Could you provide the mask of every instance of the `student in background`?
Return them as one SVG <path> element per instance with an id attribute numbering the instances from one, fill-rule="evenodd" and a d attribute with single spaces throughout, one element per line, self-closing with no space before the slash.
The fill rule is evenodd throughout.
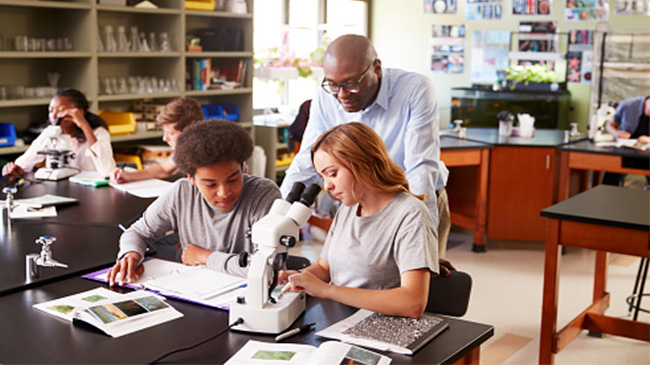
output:
<path id="1" fill-rule="evenodd" d="M 2 170 L 3 176 L 10 176 L 19 177 L 33 169 L 35 165 L 45 160 L 45 156 L 37 153 L 49 147 L 49 136 L 53 135 L 52 130 L 60 126 L 62 134 L 71 136 L 70 145 L 66 147 L 75 154 L 75 158 L 70 160 L 69 165 L 82 171 L 96 171 L 104 175 L 109 175 L 116 165 L 114 160 L 110 137 L 106 123 L 97 115 L 89 112 L 89 103 L 84 94 L 75 89 L 68 88 L 60 90 L 54 94 L 49 104 L 48 119 L 50 125 L 35 139 L 25 153 L 12 162 L 6 164 Z"/>
<path id="2" fill-rule="evenodd" d="M 425 202 L 439 231 L 438 235 L 440 257 L 445 257 L 447 237 L 451 226 L 447 194 L 445 188 L 449 172 L 440 158 L 439 117 L 434 89 L 430 78 L 420 74 L 392 68 L 384 68 L 370 40 L 363 36 L 349 34 L 339 37 L 329 45 L 323 60 L 324 79 L 311 104 L 309 119 L 302 141 L 300 150 L 287 171 L 281 187 L 284 197 L 288 194 L 295 182 L 314 183 L 319 179 L 311 164 L 309 151 L 319 136 L 334 126 L 353 121 L 362 123 L 370 127 L 382 138 L 393 161 L 404 171 L 411 188 L 416 194 L 427 194 Z"/>
<path id="3" fill-rule="evenodd" d="M 621 101 L 616 110 L 613 120 L 607 122 L 606 127 L 607 131 L 618 139 L 637 139 L 640 144 L 650 144 L 650 96 L 626 99 Z M 610 173 L 604 173 L 602 183 L 608 185 L 620 185 L 625 176 L 624 174 Z M 648 180 L 650 184 L 650 178 Z"/>
<path id="4" fill-rule="evenodd" d="M 117 263 L 109 272 L 107 280 L 112 286 L 119 272 L 122 284 L 136 280 L 141 274 L 135 271 L 144 256 L 147 246 L 170 230 L 178 229 L 182 250 L 182 262 L 187 265 L 207 265 L 208 268 L 239 276 L 246 276 L 246 270 L 238 265 L 237 255 L 242 251 L 252 252 L 252 244 L 245 234 L 253 224 L 267 214 L 274 200 L 282 197 L 276 184 L 268 179 L 248 175 L 242 172 L 243 162 L 251 156 L 253 148 L 252 140 L 245 130 L 232 122 L 214 120 L 196 123 L 185 129 L 178 139 L 174 155 L 174 160 L 179 169 L 187 174 L 187 178 L 178 179 L 170 189 L 149 206 L 141 218 L 122 234 Z"/>
<path id="5" fill-rule="evenodd" d="M 165 105 L 161 112 L 156 119 L 157 124 L 162 127 L 164 133 L 162 139 L 174 150 L 179 137 L 185 128 L 196 122 L 204 120 L 204 114 L 200 104 L 196 99 L 188 97 L 174 100 Z M 138 171 L 124 171 L 120 169 L 115 169 L 111 175 L 111 182 L 119 184 L 130 182 L 157 178 L 160 179 L 167 179 L 178 169 L 172 157 L 172 155 L 163 162 L 153 165 Z"/>
<path id="6" fill-rule="evenodd" d="M 422 201 L 425 197 L 411 193 L 404 172 L 391 159 L 386 148 L 378 134 L 362 123 L 349 123 L 334 127 L 319 137 L 311 149 L 311 159 L 316 172 L 324 179 L 324 186 L 328 193 L 342 204 L 337 213 L 330 229 L 318 262 L 301 271 L 283 273 L 281 280 L 288 276 L 288 283 L 284 290 L 300 291 L 316 297 L 331 299 L 352 306 L 390 315 L 419 318 L 425 310 L 428 298 L 430 275 L 438 274 L 437 228 L 426 205 Z"/>

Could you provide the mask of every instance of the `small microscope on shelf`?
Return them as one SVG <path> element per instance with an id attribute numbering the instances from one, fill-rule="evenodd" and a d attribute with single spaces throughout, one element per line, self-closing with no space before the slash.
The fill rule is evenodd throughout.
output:
<path id="1" fill-rule="evenodd" d="M 236 301 L 231 304 L 229 314 L 229 323 L 233 324 L 239 317 L 243 319 L 244 323 L 231 327 L 235 330 L 253 332 L 278 334 L 289 327 L 306 308 L 306 297 L 305 293 L 287 292 L 281 296 L 272 297 L 272 293 L 278 282 L 278 271 L 286 269 L 286 261 L 288 257 L 288 250 L 295 246 L 299 238 L 299 230 L 307 221 L 312 213 L 310 208 L 321 189 L 316 183 L 305 190 L 304 184 L 296 182 L 286 201 L 281 199 L 275 200 L 268 214 L 252 226 L 251 239 L 255 246 L 255 252 L 249 258 L 248 253 L 240 253 L 240 263 L 242 267 L 249 266 L 245 296 L 238 297 Z"/>
<path id="2" fill-rule="evenodd" d="M 62 133 L 62 128 L 58 125 L 54 125 L 46 128 L 42 133 L 45 133 L 49 141 L 48 145 L 44 150 L 37 152 L 37 154 L 46 156 L 45 166 L 37 170 L 34 175 L 34 178 L 42 180 L 50 180 L 57 181 L 77 174 L 80 170 L 68 167 L 69 161 L 75 158 L 74 153 L 67 149 L 70 146 L 71 140 L 70 136 Z"/>

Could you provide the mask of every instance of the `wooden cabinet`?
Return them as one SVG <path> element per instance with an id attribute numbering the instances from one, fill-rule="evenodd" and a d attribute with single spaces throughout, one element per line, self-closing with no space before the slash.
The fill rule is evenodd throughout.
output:
<path id="1" fill-rule="evenodd" d="M 158 0 L 153 2 L 160 8 L 152 9 L 96 4 L 96 0 L 40 1 L 0 0 L 0 73 L 2 77 L 0 84 L 0 122 L 13 123 L 18 131 L 26 130 L 31 123 L 47 120 L 47 108 L 51 95 L 33 95 L 35 87 L 48 85 L 47 72 L 56 72 L 60 74 L 59 86 L 76 88 L 84 92 L 91 103 L 91 111 L 106 110 L 129 111 L 136 100 L 150 99 L 159 104 L 164 104 L 175 98 L 191 96 L 203 103 L 235 103 L 239 110 L 239 122 L 254 138 L 252 100 L 253 48 L 253 0 L 248 0 L 248 14 L 236 14 L 224 12 L 185 10 L 183 0 Z M 221 60 L 244 60 L 245 68 L 241 88 L 199 91 L 186 89 L 186 63 L 197 58 L 209 58 L 216 64 Z M 119 27 L 124 27 L 129 40 L 132 25 L 145 35 L 167 33 L 172 49 L 166 52 L 111 52 L 98 48 L 98 37 L 105 41 L 105 28 L 108 24 L 112 27 L 117 41 Z M 185 39 L 199 28 L 218 28 L 236 29 L 238 51 L 222 50 L 199 52 L 186 52 Z M 105 79 L 126 79 L 136 76 L 144 76 L 174 83 L 176 88 L 162 88 L 141 93 L 126 92 L 116 93 L 105 92 Z M 42 40 L 68 39 L 71 49 L 55 49 L 17 50 L 15 40 L 21 37 Z M 160 138 L 163 132 L 149 132 L 112 138 L 114 142 Z M 0 148 L 0 155 L 18 154 L 26 150 L 27 146 Z M 13 91 L 21 91 L 19 96 Z"/>
<path id="2" fill-rule="evenodd" d="M 489 239 L 499 239 L 533 241 L 544 241 L 545 223 L 540 214 L 541 210 L 550 206 L 556 201 L 556 181 L 555 177 L 556 161 L 556 149 L 552 147 L 532 147 L 496 146 L 491 150 L 490 161 L 488 204 L 488 227 L 487 234 Z"/>

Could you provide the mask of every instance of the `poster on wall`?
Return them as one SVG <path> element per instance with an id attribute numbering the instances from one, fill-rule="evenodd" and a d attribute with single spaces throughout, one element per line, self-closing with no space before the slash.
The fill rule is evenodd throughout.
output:
<path id="1" fill-rule="evenodd" d="M 509 65 L 509 58 L 510 40 L 511 34 L 509 30 L 474 30 L 473 35 L 470 69 L 470 74 L 471 82 L 477 84 L 494 84 L 498 79 L 498 73 L 503 70 L 507 69 Z"/>
<path id="2" fill-rule="evenodd" d="M 512 5 L 512 11 L 513 15 L 550 15 L 551 4 L 551 0 L 513 0 Z"/>
<path id="3" fill-rule="evenodd" d="M 604 20 L 608 20 L 609 14 L 609 4 L 608 0 L 566 0 L 565 16 L 565 20 L 570 21 L 585 21 Z"/>
<path id="4" fill-rule="evenodd" d="M 465 31 L 465 25 L 436 25 L 432 25 L 431 46 L 431 71 L 435 73 L 442 73 L 459 74 L 464 72 Z"/>
<path id="5" fill-rule="evenodd" d="M 525 66 L 538 64 L 545 65 L 548 70 L 553 70 L 555 66 L 555 62 L 561 58 L 558 53 L 559 36 L 557 33 L 558 25 L 558 21 L 527 21 L 519 23 L 517 38 L 517 52 L 515 58 L 518 59 L 517 64 Z"/>
<path id="6" fill-rule="evenodd" d="M 457 0 L 424 0 L 424 14 L 457 14 Z"/>
<path id="7" fill-rule="evenodd" d="M 502 18 L 503 4 L 503 0 L 468 0 L 466 6 L 466 20 L 493 20 Z"/>
<path id="8" fill-rule="evenodd" d="M 567 69 L 567 81 L 575 83 L 590 83 L 592 78 L 593 42 L 593 31 L 584 29 L 574 29 L 569 31 L 568 38 Z"/>
<path id="9" fill-rule="evenodd" d="M 616 15 L 641 15 L 650 16 L 650 0 L 616 0 L 615 4 L 616 8 Z"/>

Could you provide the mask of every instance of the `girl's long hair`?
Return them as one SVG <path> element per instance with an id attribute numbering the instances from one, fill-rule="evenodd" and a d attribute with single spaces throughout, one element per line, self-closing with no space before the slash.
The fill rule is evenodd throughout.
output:
<path id="1" fill-rule="evenodd" d="M 359 183 L 374 191 L 381 193 L 388 193 L 407 192 L 422 200 L 426 199 L 426 195 L 416 195 L 411 192 L 403 170 L 392 161 L 382 140 L 376 132 L 366 125 L 356 122 L 337 125 L 321 135 L 311 149 L 312 165 L 316 151 L 321 150 L 327 153 L 338 163 L 350 170 L 354 178 L 354 183 Z"/>

